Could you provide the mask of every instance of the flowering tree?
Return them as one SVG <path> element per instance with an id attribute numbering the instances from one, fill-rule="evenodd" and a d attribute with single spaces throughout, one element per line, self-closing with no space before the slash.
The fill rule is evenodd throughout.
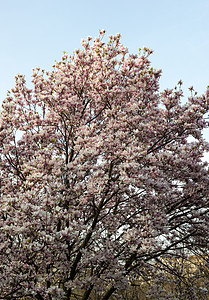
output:
<path id="1" fill-rule="evenodd" d="M 27 88 L 24 76 L 17 74 L 15 87 L 9 92 L 2 106 L 0 124 L 1 208 L 0 213 L 0 291 L 1 299 L 16 299 L 22 297 L 26 299 L 88 299 L 94 290 L 102 300 L 108 299 L 122 288 L 127 288 L 133 278 L 146 277 L 146 272 L 150 272 L 155 261 L 169 256 L 183 253 L 182 248 L 190 250 L 198 244 L 201 237 L 206 240 L 208 236 L 208 204 L 207 199 L 209 179 L 207 165 L 202 159 L 204 151 L 208 151 L 209 147 L 202 136 L 202 132 L 208 125 L 204 117 L 208 112 L 209 90 L 202 96 L 191 96 L 186 104 L 180 104 L 183 96 L 181 87 L 159 93 L 159 80 L 161 71 L 152 68 L 148 58 L 152 51 L 145 48 L 137 55 L 131 55 L 120 42 L 120 35 L 110 36 L 107 44 L 103 42 L 104 31 L 100 31 L 99 37 L 94 40 L 90 37 L 82 41 L 83 50 L 76 50 L 73 56 L 64 53 L 61 61 L 54 64 L 52 72 L 47 72 L 38 68 L 33 71 L 33 89 Z"/>

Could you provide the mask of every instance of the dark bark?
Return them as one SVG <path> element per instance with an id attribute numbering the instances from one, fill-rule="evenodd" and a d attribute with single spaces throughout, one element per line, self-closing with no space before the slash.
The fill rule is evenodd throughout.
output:
<path id="1" fill-rule="evenodd" d="M 102 297 L 101 300 L 108 300 L 110 297 L 114 292 L 115 290 L 116 292 L 116 288 L 112 286 L 113 287 L 108 288 L 110 289 L 108 290 L 107 291 Z"/>
<path id="2" fill-rule="evenodd" d="M 82 300 L 87 300 L 89 297 L 93 288 L 93 286 L 92 284 L 89 288 L 89 289 L 86 290 L 83 295 Z"/>

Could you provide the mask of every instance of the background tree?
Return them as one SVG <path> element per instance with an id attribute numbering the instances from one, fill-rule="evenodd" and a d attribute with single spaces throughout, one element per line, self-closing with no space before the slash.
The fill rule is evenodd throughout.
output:
<path id="1" fill-rule="evenodd" d="M 107 44 L 103 42 L 104 31 L 100 31 L 99 37 L 94 40 L 90 37 L 82 41 L 83 50 L 77 49 L 72 57 L 65 52 L 61 61 L 55 63 L 53 71 L 49 72 L 36 68 L 33 73 L 33 89 L 27 88 L 24 76 L 17 74 L 15 87 L 8 94 L 2 105 L 0 129 L 1 202 L 0 221 L 0 291 L 1 299 L 16 299 L 20 297 L 39 299 L 89 299 L 94 291 L 103 300 L 117 294 L 118 289 L 126 289 L 131 281 L 141 277 L 145 281 L 155 270 L 155 261 L 170 256 L 181 255 L 183 249 L 193 249 L 201 236 L 205 241 L 208 237 L 208 174 L 207 163 L 202 161 L 203 155 L 209 148 L 202 136 L 202 132 L 208 125 L 204 117 L 208 110 L 209 89 L 203 96 L 191 96 L 185 105 L 180 103 L 183 96 L 181 88 L 159 92 L 159 80 L 161 71 L 153 69 L 148 58 L 152 51 L 145 48 L 137 55 L 128 54 L 128 50 L 120 43 L 120 35 L 110 36 Z M 165 273 L 169 269 L 165 265 Z M 158 269 L 163 272 L 162 266 Z"/>

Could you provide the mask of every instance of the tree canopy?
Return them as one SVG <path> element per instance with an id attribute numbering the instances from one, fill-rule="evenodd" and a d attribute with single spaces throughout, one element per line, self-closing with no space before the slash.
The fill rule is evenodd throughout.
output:
<path id="1" fill-rule="evenodd" d="M 164 261 L 170 257 L 179 257 L 201 247 L 205 247 L 209 235 L 208 196 L 209 179 L 207 163 L 202 159 L 205 152 L 209 150 L 208 144 L 203 137 L 203 129 L 208 127 L 207 116 L 209 108 L 209 89 L 201 96 L 191 93 L 191 97 L 184 101 L 180 82 L 178 87 L 160 92 L 159 87 L 160 70 L 152 68 L 148 57 L 153 51 L 145 47 L 134 56 L 120 43 L 120 35 L 110 36 L 108 42 L 104 41 L 104 31 L 100 31 L 99 38 L 82 40 L 83 49 L 76 49 L 73 55 L 65 53 L 60 61 L 55 63 L 51 72 L 37 68 L 33 70 L 32 89 L 27 88 L 25 77 L 19 74 L 14 87 L 8 94 L 2 105 L 0 120 L 0 159 L 1 177 L 0 218 L 0 299 L 17 299 L 21 297 L 25 299 L 90 299 L 91 293 L 95 290 L 101 300 L 109 299 L 113 295 L 117 296 L 117 290 L 128 288 L 131 281 L 140 278 L 144 279 L 155 270 L 156 262 L 161 262 L 161 272 L 166 269 Z"/>

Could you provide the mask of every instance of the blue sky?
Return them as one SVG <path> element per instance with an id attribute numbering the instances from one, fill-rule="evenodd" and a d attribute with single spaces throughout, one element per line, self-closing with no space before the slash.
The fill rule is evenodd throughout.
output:
<path id="1" fill-rule="evenodd" d="M 14 86 L 14 76 L 18 73 L 24 74 L 29 82 L 33 67 L 39 67 L 50 70 L 55 60 L 60 60 L 63 50 L 71 53 L 80 46 L 80 39 L 89 36 L 97 37 L 99 29 L 106 29 L 107 35 L 121 33 L 124 45 L 133 53 L 137 53 L 139 47 L 147 46 L 154 50 L 151 59 L 153 67 L 162 69 L 161 89 L 174 87 L 180 78 L 184 82 L 183 87 L 185 94 L 189 96 L 188 87 L 192 85 L 198 93 L 203 93 L 209 83 L 209 0 L 151 0 L 147 1 L 135 0 L 107 0 L 103 1 L 87 0 L 74 1 L 68 0 L 38 0 L 34 1 L 24 0 L 0 0 L 0 103 L 6 96 L 7 91 Z"/>
<path id="2" fill-rule="evenodd" d="M 25 74 L 29 82 L 33 67 L 39 66 L 46 69 L 50 69 L 55 60 L 59 60 L 64 50 L 70 53 L 80 46 L 80 40 L 88 35 L 97 36 L 98 30 L 103 28 L 107 30 L 107 35 L 118 33 L 122 33 L 122 42 L 129 48 L 130 52 L 137 53 L 139 47 L 146 46 L 151 48 L 155 51 L 151 58 L 152 65 L 163 70 L 161 81 L 161 89 L 174 87 L 179 79 L 183 80 L 185 93 L 188 94 L 187 88 L 192 85 L 199 93 L 203 93 L 209 83 L 209 0 L 195 0 L 151 0 L 147 1 L 135 0 L 108 0 L 104 1 L 86 0 L 74 1 L 68 0 L 38 0 L 34 1 L 18 0 L 8 0 L 0 2 L 0 101 L 5 98 L 7 90 L 13 87 L 15 74 L 20 73 Z"/>

